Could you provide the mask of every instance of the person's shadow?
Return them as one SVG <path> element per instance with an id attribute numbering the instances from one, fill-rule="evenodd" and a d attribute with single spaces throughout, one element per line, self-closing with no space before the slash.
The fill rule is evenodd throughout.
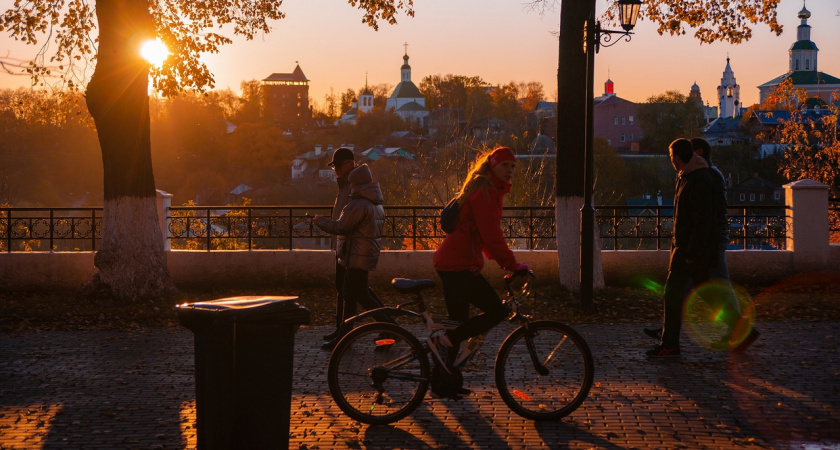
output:
<path id="1" fill-rule="evenodd" d="M 171 341 L 172 334 L 119 333 L 89 342 L 77 334 L 67 334 L 66 339 L 56 338 L 48 345 L 49 353 L 61 356 L 62 365 L 52 365 L 46 373 L 50 374 L 46 383 L 33 376 L 21 388 L 30 393 L 29 401 L 61 405 L 46 430 L 41 448 L 90 448 L 95 446 L 117 448 L 188 447 L 182 429 L 182 408 L 194 400 L 192 341 L 186 333 L 183 341 Z M 162 352 L 184 353 L 180 357 L 162 356 Z"/>
<path id="2" fill-rule="evenodd" d="M 379 426 L 370 426 L 365 430 L 364 437 L 365 448 L 370 449 L 384 450 L 395 449 L 416 449 L 433 448 L 429 445 L 408 432 L 392 425 L 381 425 Z"/>

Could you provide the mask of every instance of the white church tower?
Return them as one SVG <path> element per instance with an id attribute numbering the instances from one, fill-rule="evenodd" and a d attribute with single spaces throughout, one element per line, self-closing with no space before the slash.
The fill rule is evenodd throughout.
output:
<path id="1" fill-rule="evenodd" d="M 736 82 L 735 76 L 730 65 L 730 58 L 727 56 L 727 62 L 720 85 L 717 89 L 718 93 L 719 107 L 719 118 L 733 118 L 740 114 L 740 87 Z"/>
<path id="2" fill-rule="evenodd" d="M 811 27 L 807 24 L 807 20 L 810 18 L 811 14 L 803 4 L 803 8 L 797 15 L 801 22 L 797 29 L 797 41 L 791 47 L 789 51 L 789 71 L 810 71 L 817 72 L 817 56 L 819 50 L 816 45 L 810 38 Z"/>
<path id="3" fill-rule="evenodd" d="M 360 94 L 358 108 L 360 113 L 369 113 L 373 110 L 374 94 L 368 89 L 367 73 L 365 87 L 364 91 Z"/>

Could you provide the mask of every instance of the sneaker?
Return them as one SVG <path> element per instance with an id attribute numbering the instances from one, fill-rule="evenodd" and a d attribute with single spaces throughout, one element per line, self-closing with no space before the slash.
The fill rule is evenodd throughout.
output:
<path id="1" fill-rule="evenodd" d="M 327 351 L 331 352 L 335 347 L 341 339 L 341 337 L 339 337 L 327 342 L 326 342 L 321 346 L 321 350 Z"/>
<path id="2" fill-rule="evenodd" d="M 448 360 L 449 353 L 452 348 L 446 346 L 441 343 L 441 334 L 436 336 L 431 336 L 429 340 L 429 348 L 436 362 L 442 369 L 451 374 L 452 372 L 449 367 Z"/>
<path id="3" fill-rule="evenodd" d="M 340 332 L 338 328 L 336 328 L 333 332 L 323 336 L 322 339 L 325 341 L 331 341 L 339 337 L 340 336 Z"/>
<path id="4" fill-rule="evenodd" d="M 745 339 L 731 350 L 736 353 L 742 352 L 748 348 L 751 344 L 757 340 L 760 334 L 756 329 L 752 329 Z"/>
<path id="5" fill-rule="evenodd" d="M 644 328 L 643 331 L 646 335 L 657 340 L 661 340 L 662 333 L 662 329 L 660 328 L 654 329 L 648 328 Z"/>
<path id="6" fill-rule="evenodd" d="M 650 350 L 646 352 L 646 356 L 651 357 L 659 358 L 668 357 L 676 357 L 680 356 L 680 348 L 669 348 L 662 345 L 658 345 Z"/>

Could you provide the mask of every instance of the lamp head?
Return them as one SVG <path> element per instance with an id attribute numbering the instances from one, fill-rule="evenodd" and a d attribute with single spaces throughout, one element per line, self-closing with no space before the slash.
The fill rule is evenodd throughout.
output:
<path id="1" fill-rule="evenodd" d="M 634 27 L 636 23 L 642 2 L 641 0 L 618 0 L 619 12 L 619 18 L 622 28 L 626 31 L 631 31 Z"/>

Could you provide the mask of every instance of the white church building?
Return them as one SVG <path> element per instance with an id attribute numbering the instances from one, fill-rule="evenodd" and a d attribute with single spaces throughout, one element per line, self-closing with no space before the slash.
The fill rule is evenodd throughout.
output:
<path id="1" fill-rule="evenodd" d="M 414 123 L 420 125 L 424 125 L 429 113 L 425 106 L 426 100 L 418 88 L 413 82 L 411 78 L 411 68 L 408 62 L 409 58 L 406 51 L 403 57 L 404 62 L 401 68 L 401 78 L 400 82 L 396 87 L 386 102 L 386 110 L 392 110 L 405 121 Z"/>
<path id="2" fill-rule="evenodd" d="M 795 88 L 806 90 L 808 98 L 816 97 L 829 105 L 832 101 L 832 94 L 840 94 L 840 78 L 818 71 L 818 57 L 819 49 L 811 39 L 811 28 L 807 22 L 811 15 L 812 14 L 804 6 L 797 16 L 800 20 L 800 24 L 797 28 L 797 41 L 793 43 L 789 50 L 788 72 L 773 79 L 759 86 L 760 100 L 762 104 L 783 81 L 790 79 Z"/>

